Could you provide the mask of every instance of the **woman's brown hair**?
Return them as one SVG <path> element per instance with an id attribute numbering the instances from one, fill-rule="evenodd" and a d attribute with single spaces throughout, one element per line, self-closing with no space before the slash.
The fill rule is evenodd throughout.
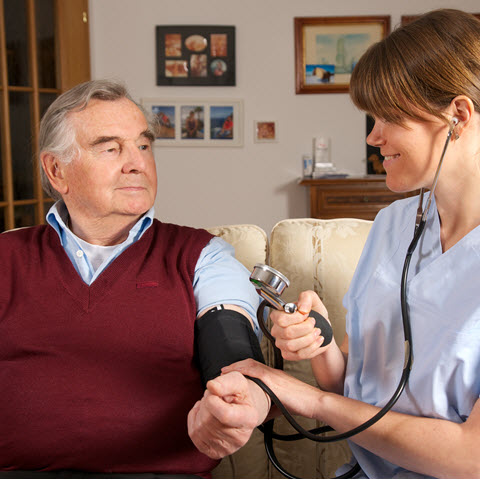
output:
<path id="1" fill-rule="evenodd" d="M 408 24 L 395 30 L 385 39 L 371 46 L 355 66 L 350 83 L 350 95 L 355 105 L 372 116 L 400 124 L 407 118 L 422 120 L 422 113 L 428 113 L 445 120 L 442 112 L 457 95 L 465 95 L 471 99 L 475 107 L 476 111 L 480 112 L 480 21 L 472 15 L 458 10 L 448 9 L 431 11 Z"/>

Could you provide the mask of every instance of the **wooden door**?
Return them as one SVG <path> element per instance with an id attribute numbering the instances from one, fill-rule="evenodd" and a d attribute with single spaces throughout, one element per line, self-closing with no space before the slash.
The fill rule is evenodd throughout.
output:
<path id="1" fill-rule="evenodd" d="M 42 190 L 38 173 L 38 126 L 42 115 L 55 98 L 64 91 L 90 78 L 88 14 L 88 0 L 0 0 L 0 205 L 0 232 L 13 228 L 32 225 L 44 222 L 46 212 L 52 203 Z"/>

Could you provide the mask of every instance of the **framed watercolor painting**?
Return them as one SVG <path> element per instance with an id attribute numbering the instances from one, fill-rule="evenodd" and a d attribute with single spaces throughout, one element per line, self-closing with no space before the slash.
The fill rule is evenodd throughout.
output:
<path id="1" fill-rule="evenodd" d="M 295 17 L 294 22 L 295 36 L 296 94 L 321 93 L 337 93 L 348 92 L 350 77 L 356 63 L 369 46 L 387 36 L 390 30 L 390 16 L 357 16 L 353 17 Z"/>

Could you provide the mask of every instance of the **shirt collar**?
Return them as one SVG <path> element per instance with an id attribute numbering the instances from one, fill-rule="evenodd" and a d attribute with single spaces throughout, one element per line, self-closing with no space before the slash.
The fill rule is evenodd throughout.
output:
<path id="1" fill-rule="evenodd" d="M 59 200 L 49 210 L 46 217 L 48 224 L 52 226 L 59 236 L 62 246 L 64 246 L 66 234 L 74 235 L 68 226 L 68 220 L 69 216 L 67 208 L 63 200 Z M 154 216 L 154 207 L 152 206 L 136 223 L 132 228 L 129 233 L 128 239 L 132 239 L 136 242 L 150 226 L 153 222 Z"/>

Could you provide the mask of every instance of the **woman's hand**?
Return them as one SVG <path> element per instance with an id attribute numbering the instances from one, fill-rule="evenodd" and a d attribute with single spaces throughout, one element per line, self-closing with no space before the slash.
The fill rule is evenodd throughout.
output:
<path id="1" fill-rule="evenodd" d="M 246 376 L 257 378 L 263 381 L 281 401 L 290 413 L 312 418 L 320 395 L 324 392 L 295 378 L 287 374 L 281 370 L 274 369 L 252 359 L 247 359 L 222 368 L 222 378 L 224 374 L 229 374 L 232 372 L 239 372 Z"/>
<path id="2" fill-rule="evenodd" d="M 297 304 L 298 311 L 293 314 L 288 314 L 277 310 L 272 311 L 270 316 L 274 325 L 271 330 L 271 334 L 276 340 L 275 344 L 280 349 L 284 359 L 295 361 L 314 358 L 327 350 L 332 343 L 322 348 L 324 338 L 320 329 L 315 327 L 315 319 L 307 315 L 313 309 L 319 313 L 328 320 L 328 312 L 320 299 L 316 293 L 310 290 L 300 293 Z"/>

